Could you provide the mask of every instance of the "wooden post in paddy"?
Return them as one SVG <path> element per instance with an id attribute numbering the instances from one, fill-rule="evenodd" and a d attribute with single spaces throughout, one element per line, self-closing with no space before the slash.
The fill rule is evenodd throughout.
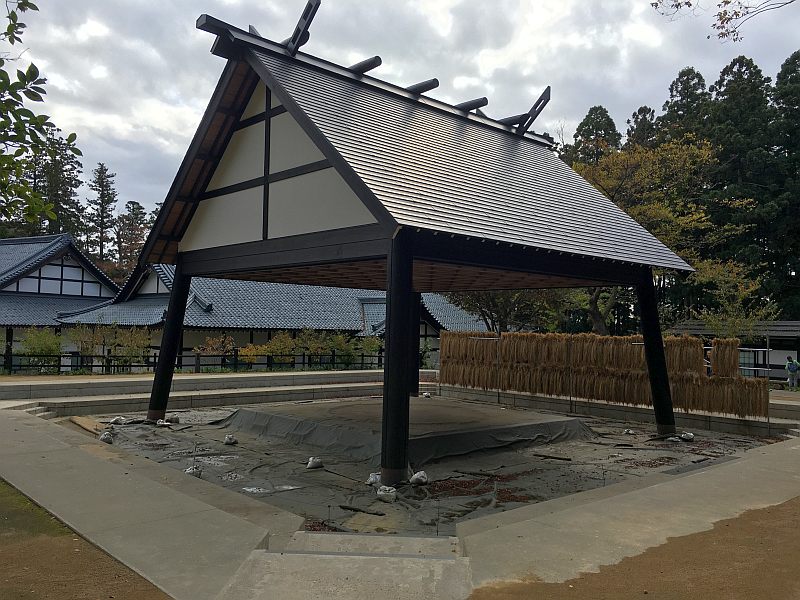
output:
<path id="1" fill-rule="evenodd" d="M 401 228 L 392 240 L 387 265 L 386 326 L 385 334 L 386 354 L 384 372 L 381 460 L 381 482 L 385 485 L 393 485 L 407 477 L 408 461 L 407 455 L 409 432 L 410 381 L 408 370 L 411 366 L 408 362 L 414 340 L 418 344 L 418 317 L 412 322 L 412 306 L 415 296 L 413 289 L 413 257 L 407 232 Z"/>
<path id="2" fill-rule="evenodd" d="M 182 334 L 184 317 L 191 284 L 191 277 L 183 274 L 182 264 L 179 256 L 175 270 L 172 286 L 153 383 L 147 416 L 147 420 L 156 421 L 165 417 L 175 367 L 175 363 Z"/>
<path id="3" fill-rule="evenodd" d="M 653 281 L 652 271 L 647 269 L 642 280 L 637 286 L 637 291 L 640 313 L 645 355 L 650 381 L 653 405 L 658 434 L 675 434 L 676 428 L 664 348 L 664 344 L 659 322 L 657 301 Z"/>

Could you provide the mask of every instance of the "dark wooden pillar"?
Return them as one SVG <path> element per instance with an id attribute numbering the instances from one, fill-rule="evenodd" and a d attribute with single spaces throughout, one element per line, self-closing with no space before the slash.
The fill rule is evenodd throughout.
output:
<path id="1" fill-rule="evenodd" d="M 177 356 L 181 339 L 186 306 L 190 290 L 191 277 L 183 274 L 180 256 L 179 256 L 174 275 L 158 360 L 156 367 L 147 417 L 148 420 L 156 421 L 165 417 Z"/>
<path id="2" fill-rule="evenodd" d="M 418 319 L 412 323 L 412 306 L 415 295 L 413 291 L 413 257 L 407 232 L 401 229 L 392 241 L 387 267 L 386 326 L 385 335 L 386 355 L 384 367 L 381 467 L 381 482 L 385 485 L 392 485 L 407 478 L 408 461 L 407 452 L 409 432 L 410 377 L 408 373 L 411 348 L 414 342 L 418 343 Z"/>
<path id="3" fill-rule="evenodd" d="M 416 323 L 415 330 L 416 335 L 413 343 L 409 344 L 408 374 L 409 378 L 409 392 L 411 396 L 419 396 L 419 390 L 420 352 L 419 326 L 421 307 L 421 294 L 418 292 L 413 292 L 412 299 L 410 303 L 411 316 L 409 318 L 410 322 Z"/>
<path id="4" fill-rule="evenodd" d="M 645 355 L 650 380 L 653 404 L 658 433 L 663 434 L 675 433 L 676 429 L 664 349 L 664 345 L 658 317 L 658 306 L 653 281 L 652 272 L 648 269 L 646 275 L 637 287 L 638 300 L 640 312 Z"/>
<path id="5" fill-rule="evenodd" d="M 7 327 L 5 334 L 4 363 L 5 371 L 10 375 L 13 371 L 13 327 Z"/>

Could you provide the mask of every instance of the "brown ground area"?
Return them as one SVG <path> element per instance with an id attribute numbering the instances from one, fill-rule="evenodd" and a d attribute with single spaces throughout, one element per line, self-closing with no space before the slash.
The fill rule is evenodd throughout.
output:
<path id="1" fill-rule="evenodd" d="M 168 596 L 141 577 L 73 532 L 54 517 L 30 501 L 12 487 L 0 480 L 0 598 L 11 600 L 97 600 L 111 598 L 118 600 L 171 600 Z"/>
<path id="2" fill-rule="evenodd" d="M 747 512 L 736 518 L 718 522 L 712 530 L 670 540 L 637 556 L 625 559 L 617 564 L 601 568 L 600 573 L 590 573 L 560 584 L 545 583 L 534 581 L 485 587 L 475 591 L 469 600 L 551 600 L 574 599 L 610 600 L 647 599 L 672 600 L 695 598 L 705 600 L 779 600 L 800 599 L 800 497 L 780 505 Z"/>

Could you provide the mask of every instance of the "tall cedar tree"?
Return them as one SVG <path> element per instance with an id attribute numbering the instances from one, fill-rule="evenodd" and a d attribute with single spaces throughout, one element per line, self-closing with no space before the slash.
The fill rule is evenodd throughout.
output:
<path id="1" fill-rule="evenodd" d="M 686 134 L 691 134 L 697 138 L 705 138 L 711 100 L 711 94 L 707 89 L 704 77 L 692 67 L 685 67 L 669 85 L 669 98 L 662 106 L 663 115 L 659 116 L 657 125 L 660 141 L 665 141 L 682 139 Z"/>
<path id="2" fill-rule="evenodd" d="M 114 227 L 117 255 L 117 269 L 119 273 L 119 278 L 122 279 L 130 273 L 135 265 L 149 229 L 148 215 L 144 207 L 136 201 L 128 201 L 125 205 L 125 211 L 116 218 Z"/>
<path id="3" fill-rule="evenodd" d="M 596 165 L 606 157 L 614 155 L 620 148 L 622 137 L 607 109 L 602 106 L 592 106 L 577 127 L 574 136 L 574 144 L 566 156 L 574 167 L 581 165 Z M 610 332 L 608 323 L 617 305 L 620 293 L 619 288 L 589 288 L 586 303 L 587 309 L 592 325 L 592 332 L 607 336 Z"/>
<path id="4" fill-rule="evenodd" d="M 713 94 L 708 132 L 709 139 L 717 149 L 720 164 L 713 189 L 709 195 L 709 211 L 715 223 L 720 226 L 731 224 L 742 226 L 742 234 L 727 244 L 719 258 L 738 262 L 748 266 L 752 275 L 763 273 L 765 285 L 772 286 L 775 274 L 775 260 L 786 260 L 774 253 L 773 240 L 784 235 L 796 235 L 796 223 L 780 221 L 783 211 L 774 202 L 775 191 L 780 183 L 778 176 L 779 160 L 774 153 L 774 141 L 772 133 L 774 109 L 770 104 L 772 90 L 769 79 L 751 59 L 740 55 L 724 68 L 711 90 Z"/>
<path id="5" fill-rule="evenodd" d="M 776 193 L 776 203 L 782 214 L 775 220 L 782 222 L 785 235 L 772 237 L 770 245 L 775 251 L 775 264 L 774 292 L 785 316 L 796 319 L 800 317 L 800 237 L 797 233 L 797 225 L 800 218 L 800 51 L 795 51 L 783 64 L 777 76 L 774 91 L 774 102 L 777 114 L 775 129 L 775 140 L 779 155 L 782 159 L 784 178 Z"/>
<path id="6" fill-rule="evenodd" d="M 90 227 L 89 249 L 95 259 L 102 263 L 114 259 L 114 251 L 112 243 L 114 222 L 114 212 L 117 200 L 117 192 L 114 186 L 115 173 L 111 173 L 105 164 L 100 162 L 92 172 L 92 177 L 88 187 L 95 193 L 95 197 L 87 200 L 87 220 Z"/>
<path id="7" fill-rule="evenodd" d="M 81 185 L 82 165 L 77 156 L 70 151 L 69 146 L 61 135 L 57 129 L 50 132 L 47 139 L 47 152 L 33 157 L 30 176 L 32 186 L 52 208 L 52 218 L 45 217 L 44 232 L 48 234 L 71 233 L 78 239 L 83 239 L 85 231 L 83 214 L 84 210 L 77 193 Z"/>
<path id="8" fill-rule="evenodd" d="M 596 163 L 605 155 L 619 149 L 622 137 L 608 111 L 604 106 L 592 106 L 587 114 L 577 127 L 573 137 L 575 143 L 565 145 L 560 152 L 561 157 L 567 164 L 580 163 L 590 164 Z"/>

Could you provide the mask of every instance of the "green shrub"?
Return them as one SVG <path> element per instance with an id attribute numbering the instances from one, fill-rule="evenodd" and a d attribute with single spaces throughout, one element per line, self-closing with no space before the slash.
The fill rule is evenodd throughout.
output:
<path id="1" fill-rule="evenodd" d="M 25 330 L 21 344 L 23 354 L 30 356 L 28 363 L 30 366 L 38 368 L 40 373 L 51 373 L 59 371 L 60 361 L 62 350 L 62 340 L 60 335 L 50 328 L 38 328 L 32 327 Z"/>

